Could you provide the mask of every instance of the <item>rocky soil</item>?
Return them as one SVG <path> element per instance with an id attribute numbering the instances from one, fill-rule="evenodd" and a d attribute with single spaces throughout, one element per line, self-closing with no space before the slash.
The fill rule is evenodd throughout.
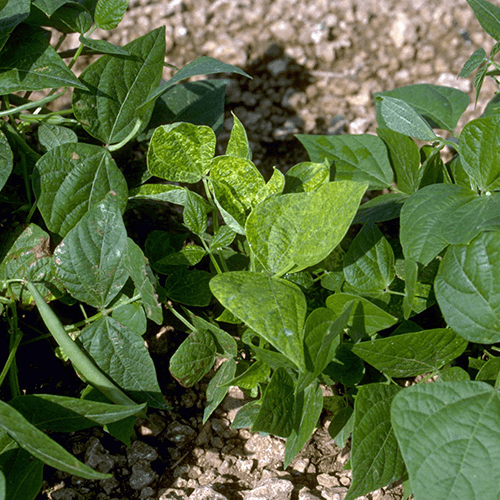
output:
<path id="1" fill-rule="evenodd" d="M 235 113 L 247 129 L 256 164 L 269 176 L 273 166 L 285 170 L 308 157 L 292 134 L 374 133 L 376 125 L 372 96 L 374 92 L 418 82 L 455 86 L 473 95 L 471 81 L 456 77 L 466 59 L 478 47 L 491 48 L 494 41 L 482 32 L 465 0 L 158 0 L 132 0 L 124 20 L 115 32 L 101 32 L 96 35 L 121 45 L 161 25 L 167 28 L 167 60 L 179 68 L 202 54 L 242 67 L 254 80 L 227 75 L 227 114 L 220 140 L 222 148 L 232 125 L 230 110 Z M 343 500 L 351 481 L 351 473 L 342 469 L 349 456 L 349 447 L 341 450 L 332 443 L 327 430 L 328 415 L 324 415 L 313 437 L 289 468 L 283 470 L 284 441 L 280 439 L 229 428 L 238 408 L 244 401 L 244 395 L 234 388 L 206 424 L 202 425 L 205 386 L 200 384 L 189 390 L 180 388 L 168 376 L 171 336 L 164 330 L 149 333 L 148 340 L 168 402 L 175 408 L 170 412 L 151 411 L 151 421 L 138 421 L 137 440 L 128 449 L 98 429 L 70 437 L 66 445 L 79 458 L 102 472 L 113 472 L 114 478 L 97 483 L 59 473 L 47 474 L 46 489 L 36 500 L 171 500 L 289 500 Z M 368 500 L 401 499 L 402 487 L 394 485 L 366 496 Z M 477 108 L 471 105 L 462 124 L 481 113 L 485 103 L 481 99 Z M 495 89 L 490 83 L 485 83 L 483 94 L 489 98 Z M 76 46 L 77 38 L 69 40 L 69 46 Z"/>

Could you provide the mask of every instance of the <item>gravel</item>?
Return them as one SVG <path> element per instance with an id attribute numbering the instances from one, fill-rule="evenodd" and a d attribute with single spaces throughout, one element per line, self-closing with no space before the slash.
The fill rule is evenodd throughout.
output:
<path id="1" fill-rule="evenodd" d="M 374 133 L 376 125 L 372 93 L 418 82 L 453 86 L 469 93 L 474 102 L 471 80 L 455 78 L 471 52 L 482 46 L 488 51 L 494 43 L 480 28 L 465 0 L 172 0 L 168 1 L 132 0 L 120 28 L 112 32 L 96 31 L 95 35 L 121 45 L 159 26 L 167 26 L 167 62 L 180 67 L 199 56 L 211 56 L 240 67 L 253 76 L 253 80 L 227 75 L 227 114 L 219 140 L 220 154 L 224 151 L 232 124 L 231 111 L 235 113 L 246 127 L 256 163 L 265 175 L 270 176 L 273 165 L 285 171 L 296 163 L 307 160 L 307 155 L 292 134 Z M 98 482 L 88 481 L 61 473 L 47 474 L 44 491 L 37 499 L 67 500 L 80 499 L 115 500 L 209 500 L 343 500 L 351 480 L 350 472 L 343 469 L 349 455 L 349 447 L 341 450 L 332 443 L 328 434 L 328 417 L 323 415 L 318 428 L 307 445 L 287 469 L 283 470 L 284 440 L 273 437 L 232 430 L 229 425 L 245 398 L 238 389 L 232 388 L 227 398 L 206 424 L 202 424 L 205 385 L 199 384 L 188 391 L 172 384 L 163 389 L 174 409 L 170 412 L 151 411 L 151 421 L 138 421 L 136 428 L 138 438 L 128 449 L 97 428 L 72 436 L 67 444 L 77 457 L 98 470 L 113 473 L 113 478 Z M 402 498 L 402 486 L 393 485 L 359 499 L 386 500 Z M 481 99 L 476 109 L 472 104 L 458 127 L 480 114 L 485 104 Z M 488 80 L 483 87 L 483 94 L 490 97 L 495 88 Z M 77 46 L 77 36 L 69 36 L 67 47 Z M 163 368 L 167 370 L 168 360 L 163 353 Z M 164 78 L 169 78 L 172 72 L 166 68 Z"/>

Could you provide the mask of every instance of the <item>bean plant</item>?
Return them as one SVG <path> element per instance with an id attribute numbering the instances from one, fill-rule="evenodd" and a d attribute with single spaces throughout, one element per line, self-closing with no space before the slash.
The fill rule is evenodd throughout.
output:
<path id="1" fill-rule="evenodd" d="M 120 48 L 91 37 L 94 28 L 114 29 L 124 14 L 127 1 L 3 1 L 2 19 L 0 174 L 2 202 L 14 216 L 0 254 L 1 299 L 9 346 L 0 380 L 4 382 L 0 410 L 0 498 L 34 498 L 40 488 L 43 463 L 86 478 L 107 478 L 79 462 L 42 431 L 71 431 L 99 425 L 128 445 L 136 416 L 147 416 L 147 408 L 169 408 L 142 337 L 148 328 L 171 321 L 186 335 L 169 360 L 170 373 L 183 387 L 193 387 L 217 367 L 208 384 L 203 421 L 207 421 L 232 386 L 239 386 L 250 399 L 238 412 L 231 426 L 286 438 L 284 468 L 290 465 L 324 416 L 332 439 L 342 448 L 350 443 L 353 478 L 346 500 L 351 500 L 400 480 L 415 499 L 498 499 L 500 475 L 495 458 L 500 457 L 500 321 L 499 289 L 500 249 L 500 113 L 496 94 L 481 115 L 458 130 L 458 122 L 469 105 L 469 96 L 458 89 L 428 84 L 413 85 L 374 94 L 378 135 L 297 135 L 311 159 L 265 179 L 253 162 L 244 124 L 236 117 L 224 155 L 215 155 L 223 113 L 223 80 L 180 83 L 190 76 L 220 72 L 245 74 L 242 70 L 209 58 L 198 58 L 161 83 L 165 52 L 164 31 L 160 28 Z M 88 387 L 79 395 L 24 394 L 16 376 L 16 357 L 25 329 L 18 312 L 35 304 L 62 357 L 69 360 Z M 486 0 L 467 0 L 484 30 L 497 41 L 490 53 L 478 48 L 466 62 L 459 77 L 474 75 L 476 98 L 487 75 L 499 84 L 500 66 L 493 60 L 500 49 L 500 9 Z M 144 203 L 177 206 L 180 225 L 149 232 L 143 244 L 130 238 L 122 216 L 129 205 L 138 210 Z M 81 34 L 77 50 L 60 53 L 60 40 L 51 46 L 44 26 Z M 60 303 L 82 309 L 83 320 L 64 326 L 52 307 Z M 71 69 L 82 52 L 101 55 L 77 77 Z M 47 105 L 73 87 L 71 109 L 51 111 Z M 119 151 L 131 146 L 142 154 L 135 164 L 118 164 Z M 32 91 L 47 90 L 45 98 L 30 99 Z"/>

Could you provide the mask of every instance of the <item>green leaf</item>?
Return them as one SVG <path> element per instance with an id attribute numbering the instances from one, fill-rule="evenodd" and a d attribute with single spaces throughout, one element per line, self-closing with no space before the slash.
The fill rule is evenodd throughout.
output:
<path id="1" fill-rule="evenodd" d="M 273 434 L 280 437 L 288 437 L 292 430 L 295 404 L 294 391 L 294 382 L 291 376 L 283 368 L 279 368 L 274 373 L 263 395 L 261 407 L 252 427 L 252 432 L 265 432 Z"/>
<path id="2" fill-rule="evenodd" d="M 239 409 L 231 425 L 231 428 L 236 429 L 244 428 L 248 428 L 252 426 L 260 410 L 261 402 L 260 400 L 258 401 L 252 401 L 246 404 Z"/>
<path id="3" fill-rule="evenodd" d="M 156 280 L 140 247 L 127 237 L 127 245 L 126 256 L 124 264 L 138 292 L 141 296 L 142 304 L 148 318 L 155 322 L 156 324 L 161 325 L 163 320 L 162 307 L 159 301 L 156 292 Z"/>
<path id="4" fill-rule="evenodd" d="M 67 2 L 49 2 L 53 5 L 50 8 L 56 7 L 56 9 L 50 16 L 45 15 L 46 5 L 42 6 L 43 2 L 35 0 L 29 17 L 25 23 L 37 26 L 46 26 L 51 27 L 66 34 L 78 32 L 82 34 L 87 32 L 92 28 L 93 19 L 88 9 L 82 4 L 86 2 L 77 2 L 73 1 Z M 87 3 L 87 7 L 93 7 Z"/>
<path id="5" fill-rule="evenodd" d="M 24 25 L 12 34 L 3 50 L 0 65 L 0 95 L 23 91 L 35 91 L 49 88 L 72 87 L 76 89 L 87 89 L 86 85 L 78 80 L 76 76 L 69 70 L 55 50 L 50 46 L 46 31 Z"/>
<path id="6" fill-rule="evenodd" d="M 294 166 L 287 171 L 285 175 L 285 184 L 284 193 L 294 193 L 314 191 L 330 180 L 330 172 L 327 161 L 323 163 L 303 162 Z"/>
<path id="7" fill-rule="evenodd" d="M 29 453 L 22 448 L 18 448 L 5 452 L 0 455 L 0 474 L 3 478 L 3 497 L 2 494 L 2 486 L 0 486 L 0 498 L 3 500 L 35 500 L 42 487 L 43 473 L 43 462 L 35 458 Z"/>
<path id="8" fill-rule="evenodd" d="M 387 328 L 397 323 L 398 319 L 380 308 L 368 300 L 358 296 L 346 293 L 337 293 L 329 296 L 326 300 L 326 306 L 334 311 L 337 316 L 340 316 L 349 306 L 354 301 L 354 305 L 349 320 L 351 335 L 370 335 Z"/>
<path id="9" fill-rule="evenodd" d="M 402 207 L 407 198 L 407 195 L 402 193 L 387 193 L 376 197 L 361 205 L 353 221 L 353 224 L 368 223 L 370 222 L 375 223 L 395 219 L 399 217 Z"/>
<path id="10" fill-rule="evenodd" d="M 368 184 L 348 181 L 339 181 L 326 184 L 312 192 L 286 194 L 269 198 L 254 208 L 247 220 L 246 229 L 247 238 L 258 261 L 270 272 L 279 275 L 289 272 L 297 272 L 314 265 L 326 258 L 341 241 L 350 225 Z"/>
<path id="11" fill-rule="evenodd" d="M 75 90 L 72 99 L 73 112 L 84 128 L 90 135 L 107 144 L 123 141 L 134 129 L 138 120 L 142 122 L 136 132 L 138 134 L 145 129 L 153 111 L 153 101 L 138 112 L 137 108 L 143 101 L 145 94 L 157 86 L 161 78 L 165 49 L 165 28 L 161 27 L 127 44 L 124 48 L 134 56 L 126 58 L 109 55 L 104 55 L 85 69 L 80 76 L 80 80 L 91 90 Z"/>
<path id="12" fill-rule="evenodd" d="M 108 192 L 114 192 L 121 212 L 125 210 L 128 192 L 126 181 L 107 149 L 95 145 L 80 143 L 67 143 L 52 149 L 40 158 L 35 167 L 33 178 L 33 184 L 38 203 L 38 207 L 48 228 L 64 237 L 82 218 L 90 209 L 94 208 L 103 201 Z"/>
<path id="13" fill-rule="evenodd" d="M 470 380 L 470 376 L 466 371 L 461 368 L 457 366 L 453 366 L 453 367 L 445 369 L 440 371 L 436 380 L 436 382 L 458 382 L 466 380 Z"/>
<path id="14" fill-rule="evenodd" d="M 388 148 L 390 161 L 396 176 L 396 183 L 399 191 L 410 194 L 418 190 L 420 178 L 420 156 L 417 144 L 409 137 L 400 133 L 387 128 L 377 128 L 377 134 L 384 142 Z"/>
<path id="15" fill-rule="evenodd" d="M 496 357 L 497 358 L 490 358 L 481 368 L 476 376 L 475 380 L 482 381 L 486 382 L 495 387 L 498 376 L 500 372 L 500 358 Z"/>
<path id="16" fill-rule="evenodd" d="M 350 460 L 353 472 L 353 480 L 345 500 L 351 500 L 401 479 L 405 474 L 405 466 L 391 423 L 391 403 L 393 399 L 402 389 L 396 386 L 381 384 L 369 384 L 361 387 L 356 397 L 354 416 L 354 426 L 352 442 L 352 454 Z"/>
<path id="17" fill-rule="evenodd" d="M 38 394 L 16 397 L 10 401 L 10 405 L 22 414 L 30 423 L 38 428 L 54 432 L 72 432 L 93 427 L 97 425 L 102 426 L 131 416 L 135 416 L 145 409 L 146 405 L 127 406 L 97 402 L 82 399 L 46 394 Z"/>
<path id="18" fill-rule="evenodd" d="M 285 184 L 285 176 L 275 167 L 273 167 L 273 173 L 267 184 L 260 189 L 257 193 L 254 200 L 258 203 L 260 203 L 269 197 L 281 194 L 284 190 Z"/>
<path id="19" fill-rule="evenodd" d="M 389 243 L 375 224 L 371 223 L 367 223 L 362 228 L 353 241 L 345 256 L 344 263 L 344 275 L 347 282 L 356 289 L 366 292 L 381 291 L 385 290 L 391 284 L 395 277 L 394 266 L 394 253 Z"/>
<path id="20" fill-rule="evenodd" d="M 242 373 L 226 383 L 227 387 L 234 386 L 244 389 L 251 390 L 257 387 L 259 384 L 267 382 L 270 376 L 270 366 L 266 363 L 260 360 L 257 360 L 246 370 Z"/>
<path id="21" fill-rule="evenodd" d="M 186 189 L 182 186 L 162 184 L 146 184 L 130 190 L 129 195 L 129 199 L 148 199 L 173 203 L 183 206 L 186 200 Z"/>
<path id="22" fill-rule="evenodd" d="M 391 418 L 396 436 L 407 468 L 412 488 L 415 498 L 426 500 L 436 499 L 477 500 L 496 499 L 498 495 L 498 485 L 500 481 L 500 472 L 494 458 L 500 454 L 500 399 L 497 392 L 489 385 L 481 382 L 462 381 L 415 385 L 401 391 L 393 400 L 391 411 Z"/>
<path id="23" fill-rule="evenodd" d="M 2 190 L 11 174 L 13 169 L 13 153 L 8 141 L 4 133 L 0 130 L 0 191 Z"/>
<path id="24" fill-rule="evenodd" d="M 213 412 L 219 405 L 227 394 L 229 387 L 227 384 L 234 376 L 236 372 L 236 361 L 232 358 L 221 364 L 214 376 L 209 382 L 206 393 L 206 403 L 203 415 L 203 423 L 204 425 Z"/>
<path id="25" fill-rule="evenodd" d="M 230 311 L 259 335 L 270 343 L 303 371 L 305 368 L 303 337 L 303 328 L 306 312 L 306 299 L 298 287 L 287 281 L 270 277 L 263 274 L 242 271 L 226 273 L 213 277 L 210 283 L 210 288 L 217 299 Z"/>
<path id="26" fill-rule="evenodd" d="M 179 251 L 167 255 L 158 261 L 158 264 L 162 265 L 171 266 L 193 266 L 200 262 L 207 253 L 205 249 L 197 245 L 193 244 L 188 244 Z"/>
<path id="27" fill-rule="evenodd" d="M 179 234 L 177 233 L 155 230 L 148 234 L 144 247 L 144 252 L 152 268 L 156 271 L 162 274 L 167 274 L 172 271 L 172 266 L 163 266 L 158 262 L 167 255 L 181 250 L 188 235 L 184 233 Z"/>
<path id="28" fill-rule="evenodd" d="M 321 387 L 317 384 L 309 386 L 295 397 L 294 420 L 294 424 L 286 442 L 284 463 L 285 470 L 291 462 L 304 446 L 316 427 L 323 408 L 323 395 Z"/>
<path id="29" fill-rule="evenodd" d="M 348 404 L 344 396 L 328 396 L 323 398 L 325 409 L 332 413 L 328 431 L 331 437 L 340 448 L 344 448 L 347 440 L 352 431 L 349 427 L 348 422 L 353 422 L 353 409 Z"/>
<path id="30" fill-rule="evenodd" d="M 414 260 L 405 259 L 403 265 L 404 265 L 405 295 L 403 299 L 403 307 L 404 317 L 407 321 L 411 315 L 417 289 L 418 277 L 418 265 Z"/>
<path id="31" fill-rule="evenodd" d="M 460 72 L 458 76 L 465 78 L 467 77 L 477 68 L 484 62 L 487 62 L 486 52 L 483 48 L 479 48 L 473 53 L 465 63 Z"/>
<path id="32" fill-rule="evenodd" d="M 469 190 L 456 185 L 444 184 L 434 184 L 426 187 L 415 193 L 406 200 L 401 212 L 401 223 L 400 238 L 405 258 L 417 261 L 425 265 L 429 264 L 449 243 L 443 236 L 442 229 L 449 216 L 466 203 L 476 198 L 476 194 Z"/>
<path id="33" fill-rule="evenodd" d="M 386 96 L 399 99 L 404 101 L 412 107 L 417 113 L 425 118 L 432 127 L 447 130 L 451 132 L 457 127 L 458 121 L 470 103 L 468 95 L 464 92 L 454 88 L 427 84 L 415 84 L 398 88 L 388 91 L 374 94 L 377 108 L 377 121 L 381 127 L 385 124 L 380 112 L 380 101 L 377 101 L 377 96 L 383 97 Z"/>
<path id="34" fill-rule="evenodd" d="M 334 382 L 338 382 L 348 387 L 352 387 L 358 384 L 362 379 L 366 371 L 364 363 L 359 357 L 352 353 L 349 345 L 345 344 L 339 348 L 335 354 L 335 358 L 329 364 L 323 372 L 327 376 L 331 378 Z"/>
<path id="35" fill-rule="evenodd" d="M 18 0 L 14 1 L 8 1 L 4 8 L 0 10 L 0 50 L 2 50 L 13 30 L 29 16 L 31 4 L 31 0 Z"/>
<path id="36" fill-rule="evenodd" d="M 205 330 L 198 330 L 190 335 L 183 341 L 170 360 L 170 372 L 175 379 L 184 387 L 191 387 L 205 376 L 214 364 L 216 352 L 216 345 L 212 334 Z"/>
<path id="37" fill-rule="evenodd" d="M 53 467 L 68 473 L 89 479 L 105 479 L 112 476 L 109 474 L 103 474 L 98 472 L 83 464 L 69 453 L 61 446 L 31 424 L 16 410 L 5 402 L 0 401 L 0 428 L 16 441 L 20 446 L 36 458 Z"/>
<path id="38" fill-rule="evenodd" d="M 368 134 L 358 135 L 342 135 L 338 136 L 332 135 L 323 136 L 319 135 L 305 135 L 297 134 L 297 138 L 305 147 L 312 162 L 321 163 L 326 159 L 331 165 L 331 180 L 351 180 L 361 182 L 368 181 L 371 189 L 382 189 L 391 186 L 393 179 L 393 175 L 386 148 L 382 140 L 376 136 Z"/>
<path id="39" fill-rule="evenodd" d="M 171 79 L 152 90 L 143 102 L 141 106 L 142 107 L 146 106 L 155 101 L 158 97 L 175 84 L 190 77 L 198 75 L 222 73 L 235 73 L 252 79 L 252 77 L 239 68 L 229 64 L 221 62 L 213 58 L 205 56 L 202 56 L 192 61 L 178 71 Z"/>
<path id="40" fill-rule="evenodd" d="M 79 38 L 80 43 L 92 50 L 102 54 L 128 56 L 132 56 L 132 54 L 127 50 L 104 40 L 91 39 L 81 35 Z M 127 2 L 129 0 L 124 0 Z"/>
<path id="41" fill-rule="evenodd" d="M 483 84 L 488 71 L 489 66 L 487 65 L 486 65 L 480 68 L 479 68 L 474 77 L 473 81 L 475 89 L 475 104 L 477 105 L 478 98 Z"/>
<path id="42" fill-rule="evenodd" d="M 208 223 L 208 213 L 212 211 L 212 207 L 198 194 L 189 190 L 186 190 L 186 199 L 183 212 L 183 222 L 186 227 L 195 234 L 201 237 L 207 229 Z"/>
<path id="43" fill-rule="evenodd" d="M 439 328 L 392 336 L 354 345 L 352 349 L 353 353 L 390 377 L 402 378 L 415 376 L 436 371 L 462 354 L 469 343 L 451 329 Z"/>
<path id="44" fill-rule="evenodd" d="M 500 188 L 500 153 L 495 146 L 500 140 L 500 116 L 496 115 L 475 119 L 466 124 L 460 136 L 459 147 L 461 158 L 461 164 L 471 179 L 473 179 L 481 191 L 490 190 Z"/>
<path id="45" fill-rule="evenodd" d="M 148 136 L 156 128 L 167 123 L 182 122 L 188 122 L 195 125 L 206 125 L 213 129 L 216 135 L 220 133 L 223 123 L 225 99 L 225 80 L 204 80 L 200 81 L 179 83 L 171 87 L 156 100 L 152 118 L 148 126 Z"/>
<path id="46" fill-rule="evenodd" d="M 220 226 L 216 233 L 213 236 L 210 242 L 210 250 L 216 250 L 225 247 L 229 247 L 235 239 L 236 233 L 228 226 L 222 225 L 224 226 Z"/>
<path id="47" fill-rule="evenodd" d="M 151 174 L 166 180 L 176 182 L 197 183 L 208 171 L 215 153 L 216 139 L 214 132 L 208 126 L 198 126 L 187 123 L 176 123 L 171 125 L 165 125 L 156 129 L 151 140 L 147 155 L 148 169 Z"/>
<path id="48" fill-rule="evenodd" d="M 226 156 L 233 156 L 244 159 L 248 160 L 252 160 L 252 153 L 249 144 L 246 132 L 244 127 L 240 120 L 232 112 L 234 123 L 226 151 Z"/>
<path id="49" fill-rule="evenodd" d="M 75 132 L 69 128 L 57 125 L 41 122 L 38 128 L 38 139 L 43 150 L 46 152 L 54 148 L 67 143 L 74 143 L 78 142 L 78 138 Z"/>
<path id="50" fill-rule="evenodd" d="M 128 0 L 97 0 L 97 3 L 95 7 L 94 18 L 98 27 L 104 30 L 111 30 L 116 28 L 121 21 L 128 6 Z"/>
<path id="51" fill-rule="evenodd" d="M 129 275 L 125 265 L 127 245 L 127 236 L 126 231 L 115 195 L 111 193 L 95 207 L 89 210 L 80 221 L 67 235 L 54 251 L 56 274 L 72 296 L 78 300 L 83 301 L 95 307 L 106 307 L 116 297 L 127 280 Z"/>
<path id="52" fill-rule="evenodd" d="M 467 0 L 467 2 L 472 9 L 475 15 L 484 31 L 498 41 L 500 40 L 500 8 L 486 0 Z"/>
<path id="53" fill-rule="evenodd" d="M 464 338 L 473 342 L 490 344 L 500 342 L 500 231 L 482 233 L 468 245 L 452 245 L 447 251 L 440 265 L 434 286 L 436 297 L 441 310 L 448 325 Z"/>
<path id="54" fill-rule="evenodd" d="M 120 324 L 135 332 L 141 336 L 145 334 L 147 329 L 147 319 L 144 310 L 139 303 L 135 302 L 135 303 L 121 305 L 112 311 L 112 318 Z"/>
<path id="55" fill-rule="evenodd" d="M 434 141 L 438 139 L 427 122 L 416 112 L 414 108 L 404 101 L 396 98 L 385 95 L 378 95 L 375 99 L 379 101 L 380 113 L 383 121 L 382 125 L 396 132 L 424 141 Z"/>
<path id="56" fill-rule="evenodd" d="M 164 286 L 166 295 L 173 301 L 189 306 L 205 307 L 209 305 L 212 297 L 209 286 L 209 282 L 212 276 L 208 272 L 200 270 L 190 270 L 183 268 L 175 268 L 169 272 Z"/>
<path id="57" fill-rule="evenodd" d="M 131 396 L 135 401 L 146 402 L 157 409 L 165 406 L 164 400 L 157 381 L 155 367 L 151 358 L 144 344 L 144 340 L 134 331 L 118 322 L 110 316 L 104 316 L 95 322 L 88 325 L 81 331 L 79 338 L 86 350 L 102 371 L 108 375 L 114 382 Z"/>

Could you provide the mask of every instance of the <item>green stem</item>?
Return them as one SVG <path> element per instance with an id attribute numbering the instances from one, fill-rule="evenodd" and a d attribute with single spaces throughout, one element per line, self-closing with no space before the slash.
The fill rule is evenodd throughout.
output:
<path id="1" fill-rule="evenodd" d="M 183 317 L 180 313 L 175 310 L 171 304 L 167 301 L 165 304 L 168 310 L 172 312 L 182 323 L 188 327 L 188 329 L 192 331 L 192 332 L 196 332 L 197 330 L 190 322 Z"/>
<path id="2" fill-rule="evenodd" d="M 31 207 L 32 206 L 32 202 L 31 185 L 27 168 L 25 155 L 21 152 L 20 156 L 23 174 L 23 178 L 24 180 L 28 203 Z"/>
<path id="3" fill-rule="evenodd" d="M 8 358 L 0 375 L 0 386 L 2 385 L 7 374 L 9 373 L 12 397 L 20 395 L 19 384 L 17 380 L 17 368 L 15 358 L 18 348 L 22 338 L 22 332 L 18 329 L 15 334 L 11 334 L 10 341 L 9 350 L 9 354 Z"/>
<path id="4" fill-rule="evenodd" d="M 204 248 L 208 254 L 214 267 L 215 267 L 217 274 L 222 274 L 222 272 L 215 257 L 210 249 L 202 237 L 200 237 L 200 239 Z"/>
<path id="5" fill-rule="evenodd" d="M 66 92 L 66 88 L 61 93 L 57 94 L 50 95 L 37 101 L 31 101 L 23 105 L 5 110 L 0 112 L 0 117 L 5 116 L 16 114 L 21 112 L 21 111 L 39 107 L 44 105 L 62 96 Z"/>
<path id="6" fill-rule="evenodd" d="M 101 392 L 109 399 L 115 403 L 130 406 L 135 406 L 138 404 L 131 399 L 102 372 L 78 345 L 78 344 L 71 339 L 58 317 L 46 302 L 34 284 L 26 281 L 25 285 L 31 294 L 45 324 L 56 341 L 61 348 L 68 357 L 77 371 L 93 386 Z M 146 416 L 143 411 L 141 416 Z"/>
<path id="7" fill-rule="evenodd" d="M 134 138 L 139 130 L 142 124 L 142 120 L 138 118 L 132 130 L 127 136 L 127 137 L 120 142 L 112 145 L 110 145 L 106 148 L 110 151 L 114 151 L 117 150 L 121 148 Z"/>

